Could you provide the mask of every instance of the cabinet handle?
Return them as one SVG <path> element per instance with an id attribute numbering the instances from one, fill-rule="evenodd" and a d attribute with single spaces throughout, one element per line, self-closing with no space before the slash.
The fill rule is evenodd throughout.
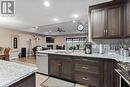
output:
<path id="1" fill-rule="evenodd" d="M 107 28 L 106 30 L 106 34 L 108 32 Z"/>
<path id="2" fill-rule="evenodd" d="M 83 77 L 82 79 L 86 81 L 88 81 L 90 79 Z"/>
<path id="3" fill-rule="evenodd" d="M 106 30 L 104 28 L 104 33 L 106 33 Z"/>
<path id="4" fill-rule="evenodd" d="M 88 61 L 88 59 L 81 59 L 84 61 Z"/>
<path id="5" fill-rule="evenodd" d="M 86 67 L 81 67 L 84 69 L 88 70 L 90 68 Z"/>
<path id="6" fill-rule="evenodd" d="M 61 64 L 58 64 L 58 66 L 61 66 Z"/>

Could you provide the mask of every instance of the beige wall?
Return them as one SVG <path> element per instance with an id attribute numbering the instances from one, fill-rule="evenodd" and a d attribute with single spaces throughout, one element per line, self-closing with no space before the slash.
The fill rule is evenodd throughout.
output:
<path id="1" fill-rule="evenodd" d="M 44 43 L 44 40 L 43 40 L 45 37 L 38 35 L 37 35 L 40 39 L 40 40 L 36 42 L 34 39 L 33 35 L 36 35 L 34 34 L 33 34 L 21 32 L 16 31 L 12 30 L 4 29 L 0 29 L 0 46 L 5 47 L 10 47 L 11 49 L 11 35 L 18 35 L 19 37 L 19 48 L 26 47 L 28 47 L 28 43 L 29 39 L 32 39 L 32 46 L 40 45 Z"/>
<path id="2" fill-rule="evenodd" d="M 11 49 L 11 35 L 18 35 L 19 37 L 19 50 L 14 52 L 14 51 L 11 50 L 10 54 L 10 58 L 13 59 L 13 58 L 17 58 L 19 53 L 20 53 L 22 47 L 23 48 L 24 47 L 28 49 L 29 45 L 28 43 L 30 38 L 32 41 L 32 47 L 37 46 L 35 45 L 40 45 L 45 44 L 45 40 L 44 42 L 45 37 L 38 35 L 37 36 L 41 39 L 38 41 L 34 40 L 33 34 L 34 36 L 35 34 L 28 33 L 15 31 L 13 30 L 11 30 L 0 28 L 0 46 L 3 47 L 10 47 Z"/>

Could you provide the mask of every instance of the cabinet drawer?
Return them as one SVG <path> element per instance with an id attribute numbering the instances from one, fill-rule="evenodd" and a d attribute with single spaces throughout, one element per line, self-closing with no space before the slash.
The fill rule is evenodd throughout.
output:
<path id="1" fill-rule="evenodd" d="M 102 72 L 102 71 L 100 67 L 101 66 L 93 66 L 85 64 L 76 63 L 74 66 L 74 70 L 77 71 L 81 72 L 88 73 L 101 74 Z"/>
<path id="2" fill-rule="evenodd" d="M 76 63 L 86 64 L 89 65 L 93 66 L 97 66 L 101 64 L 102 64 L 102 62 L 95 59 L 96 60 L 92 59 L 94 60 L 91 59 L 83 58 L 78 58 L 74 59 Z"/>
<path id="3" fill-rule="evenodd" d="M 98 75 L 84 74 L 78 74 L 78 73 L 74 75 L 74 77 L 75 81 L 81 84 L 83 84 L 87 85 L 91 87 L 102 87 L 102 82 L 103 84 L 102 80 L 103 82 L 102 77 L 98 76 Z"/>
<path id="4" fill-rule="evenodd" d="M 95 60 L 85 59 L 81 58 L 83 59 L 75 59 L 74 66 L 74 70 L 77 71 L 87 73 L 101 74 L 103 73 L 103 62 L 101 61 Z"/>

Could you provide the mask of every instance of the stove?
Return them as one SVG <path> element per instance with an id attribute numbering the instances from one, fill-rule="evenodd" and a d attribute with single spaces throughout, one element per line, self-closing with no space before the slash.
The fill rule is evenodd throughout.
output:
<path id="1" fill-rule="evenodd" d="M 120 87 L 130 87 L 130 63 L 127 63 L 121 62 L 117 64 L 117 66 L 118 68 L 114 70 L 119 74 L 120 78 L 120 82 L 119 80 L 120 84 Z"/>

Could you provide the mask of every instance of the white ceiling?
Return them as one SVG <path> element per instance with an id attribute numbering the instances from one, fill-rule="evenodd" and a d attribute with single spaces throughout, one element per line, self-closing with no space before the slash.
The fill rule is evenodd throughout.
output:
<path id="1" fill-rule="evenodd" d="M 0 27 L 8 28 L 13 29 L 15 29 L 23 31 L 34 32 L 42 34 L 47 34 L 48 31 L 51 30 L 56 33 L 53 34 L 59 34 L 56 32 L 57 26 L 59 26 L 63 28 L 67 31 L 66 33 L 70 32 L 74 32 L 74 30 L 78 27 L 73 27 L 76 26 L 77 26 L 76 22 L 74 25 L 72 22 L 69 22 L 75 19 L 72 17 L 72 14 L 76 14 L 75 13 L 79 14 L 79 18 L 76 19 L 77 20 L 83 19 L 83 20 L 87 21 L 88 7 L 90 5 L 91 5 L 108 1 L 112 1 L 110 0 L 47 0 L 51 2 L 51 6 L 47 8 L 48 7 L 44 7 L 43 2 L 46 0 L 15 0 L 15 16 L 11 17 L 0 17 Z M 52 19 L 56 17 L 60 19 L 59 20 L 58 22 L 54 22 Z M 35 29 L 31 27 L 35 27 L 36 26 L 40 26 L 39 29 Z M 66 22 L 65 23 L 65 24 L 62 23 Z M 77 32 L 76 30 L 75 33 Z M 66 23 L 67 22 L 69 23 Z M 52 24 L 54 25 L 51 25 Z M 44 26 L 45 25 L 47 26 Z"/>

